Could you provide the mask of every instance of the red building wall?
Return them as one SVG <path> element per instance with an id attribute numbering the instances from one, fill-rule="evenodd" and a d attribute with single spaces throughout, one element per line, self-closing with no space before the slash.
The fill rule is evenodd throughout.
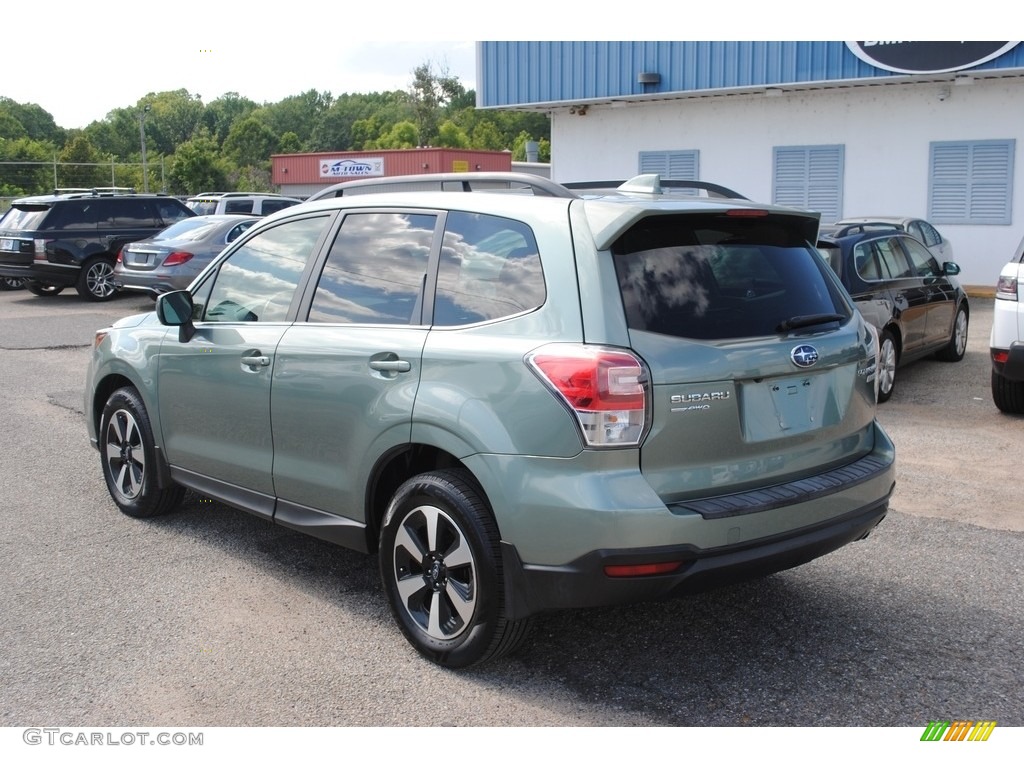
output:
<path id="1" fill-rule="evenodd" d="M 322 152 L 272 156 L 272 182 L 276 185 L 317 184 L 328 185 L 356 178 L 390 176 L 414 174 L 486 171 L 511 171 L 511 152 L 436 148 L 347 152 Z M 321 169 L 325 166 L 339 166 L 342 173 L 354 161 L 372 161 L 373 169 L 368 172 L 357 167 L 352 175 L 334 175 L 337 171 L 324 175 Z"/>

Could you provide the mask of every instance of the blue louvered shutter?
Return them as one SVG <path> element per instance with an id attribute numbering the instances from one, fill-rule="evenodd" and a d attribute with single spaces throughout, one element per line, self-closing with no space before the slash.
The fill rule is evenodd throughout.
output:
<path id="1" fill-rule="evenodd" d="M 928 219 L 939 224 L 979 224 L 1006 225 L 1011 223 L 1012 184 L 1015 140 L 990 140 L 973 142 L 934 142 L 930 143 Z"/>
<path id="2" fill-rule="evenodd" d="M 795 207 L 819 212 L 823 223 L 838 221 L 842 216 L 842 196 L 844 149 L 843 145 L 776 147 L 773 151 L 773 176 L 772 201 L 776 204 Z"/>

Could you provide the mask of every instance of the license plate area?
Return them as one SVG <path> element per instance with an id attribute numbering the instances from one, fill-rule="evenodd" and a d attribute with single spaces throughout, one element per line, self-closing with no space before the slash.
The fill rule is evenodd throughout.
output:
<path id="1" fill-rule="evenodd" d="M 849 398 L 843 368 L 795 376 L 743 382 L 740 386 L 740 404 L 742 428 L 745 440 L 752 442 L 795 436 L 837 423 L 844 416 Z"/>

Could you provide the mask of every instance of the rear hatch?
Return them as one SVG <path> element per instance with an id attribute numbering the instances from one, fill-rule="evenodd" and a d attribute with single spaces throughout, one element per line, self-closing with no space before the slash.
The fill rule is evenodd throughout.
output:
<path id="1" fill-rule="evenodd" d="M 35 246 L 33 237 L 41 227 L 43 222 L 52 207 L 47 203 L 20 203 L 16 202 L 3 217 L 0 227 L 0 264 L 20 265 L 25 266 L 33 262 Z"/>
<path id="2" fill-rule="evenodd" d="M 874 347 L 872 335 L 834 275 L 812 249 L 818 223 L 812 214 L 745 209 L 652 215 L 635 223 L 611 244 L 615 271 L 625 311 L 631 346 L 645 360 L 651 376 L 652 425 L 640 448 L 644 476 L 666 502 L 736 493 L 813 477 L 853 462 L 871 450 L 874 409 Z"/>

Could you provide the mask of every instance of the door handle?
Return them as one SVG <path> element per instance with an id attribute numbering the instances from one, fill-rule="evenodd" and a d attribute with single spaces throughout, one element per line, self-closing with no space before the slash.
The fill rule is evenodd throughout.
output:
<path id="1" fill-rule="evenodd" d="M 402 373 L 411 371 L 411 364 L 407 361 L 398 359 L 392 360 L 371 360 L 369 364 L 371 368 L 378 371 Z"/>
<path id="2" fill-rule="evenodd" d="M 254 355 L 252 356 L 245 356 L 241 358 L 242 364 L 251 368 L 262 367 L 266 367 L 270 365 L 270 356 Z"/>

